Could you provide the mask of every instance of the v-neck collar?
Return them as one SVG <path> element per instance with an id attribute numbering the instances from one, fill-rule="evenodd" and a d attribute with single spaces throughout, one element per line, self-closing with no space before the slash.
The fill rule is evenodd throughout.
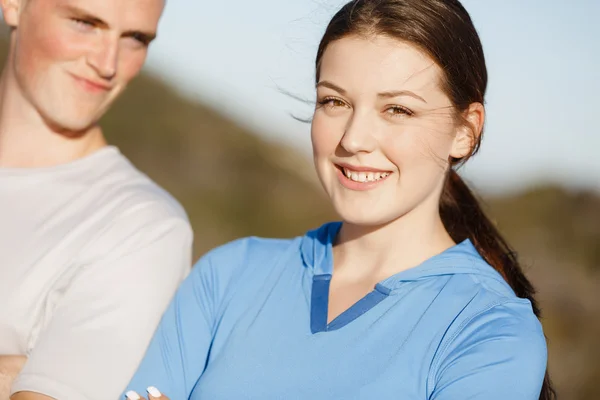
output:
<path id="1" fill-rule="evenodd" d="M 331 222 L 307 233 L 301 243 L 301 253 L 304 264 L 307 268 L 312 268 L 313 278 L 311 290 L 311 331 L 315 333 L 339 329 L 365 313 L 398 290 L 403 282 L 413 281 L 441 275 L 468 274 L 485 275 L 499 281 L 505 282 L 501 275 L 483 260 L 473 245 L 468 239 L 425 261 L 419 265 L 391 276 L 376 284 L 374 289 L 327 324 L 330 284 L 333 273 L 333 244 L 342 225 L 342 222 Z"/>

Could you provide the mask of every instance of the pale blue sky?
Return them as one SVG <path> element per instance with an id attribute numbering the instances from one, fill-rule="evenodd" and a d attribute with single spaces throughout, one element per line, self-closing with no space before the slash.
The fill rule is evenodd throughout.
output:
<path id="1" fill-rule="evenodd" d="M 481 153 L 469 163 L 466 172 L 479 188 L 490 190 L 516 189 L 543 181 L 557 181 L 572 187 L 587 186 L 600 190 L 600 130 L 597 124 L 600 106 L 600 0 L 463 0 L 482 38 L 490 77 L 487 104 L 488 119 Z M 280 93 L 279 87 L 309 99 L 313 98 L 314 57 L 319 39 L 330 17 L 346 1 L 340 0 L 233 0 L 225 1 L 169 0 L 160 28 L 159 38 L 150 51 L 149 68 L 165 77 L 191 96 L 205 100 L 217 109 L 269 138 L 289 143 L 310 154 L 309 126 L 292 120 L 290 113 L 310 117 L 311 108 Z"/>

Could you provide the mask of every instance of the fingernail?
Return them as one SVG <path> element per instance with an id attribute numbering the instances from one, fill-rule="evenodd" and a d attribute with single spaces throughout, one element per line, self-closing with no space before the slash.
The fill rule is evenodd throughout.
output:
<path id="1" fill-rule="evenodd" d="M 162 396 L 161 392 L 155 387 L 153 386 L 151 386 L 147 388 L 147 392 L 152 396 L 158 398 Z"/>
<path id="2" fill-rule="evenodd" d="M 130 400 L 140 400 L 141 398 L 136 392 L 132 391 L 128 391 L 126 394 L 126 398 Z"/>

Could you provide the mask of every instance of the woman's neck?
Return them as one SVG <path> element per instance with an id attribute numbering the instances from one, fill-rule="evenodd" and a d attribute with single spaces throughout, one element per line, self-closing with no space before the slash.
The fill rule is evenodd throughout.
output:
<path id="1" fill-rule="evenodd" d="M 438 201 L 437 197 L 431 201 L 427 201 L 394 221 L 380 226 L 366 226 L 344 222 L 334 246 L 334 273 L 342 274 L 360 280 L 375 276 L 382 279 L 416 266 L 451 247 L 455 244 L 445 228 L 438 211 Z"/>

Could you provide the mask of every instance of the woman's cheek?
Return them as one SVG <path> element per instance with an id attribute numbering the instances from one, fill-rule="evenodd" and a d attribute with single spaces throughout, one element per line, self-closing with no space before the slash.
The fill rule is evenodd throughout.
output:
<path id="1" fill-rule="evenodd" d="M 329 155 L 334 153 L 343 135 L 343 131 L 341 132 L 334 120 L 323 114 L 322 110 L 317 110 L 313 118 L 311 129 L 311 137 L 314 155 Z"/>

